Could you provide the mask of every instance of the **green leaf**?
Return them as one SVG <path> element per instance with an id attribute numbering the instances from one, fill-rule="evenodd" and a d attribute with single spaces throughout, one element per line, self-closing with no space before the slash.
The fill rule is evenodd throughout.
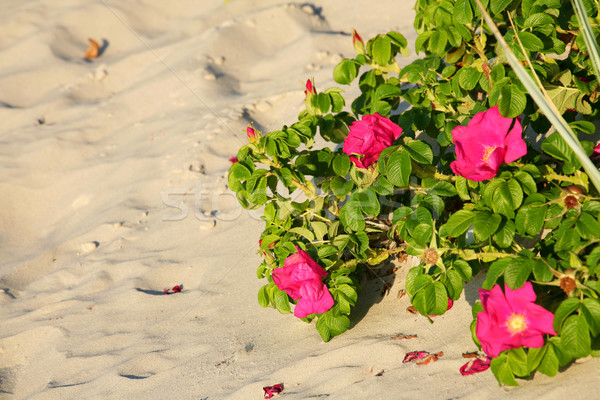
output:
<path id="1" fill-rule="evenodd" d="M 306 228 L 302 227 L 296 227 L 289 229 L 289 232 L 292 233 L 302 236 L 310 241 L 316 240 L 314 235 L 313 232 L 312 232 Z"/>
<path id="2" fill-rule="evenodd" d="M 409 139 L 405 141 L 407 151 L 412 159 L 419 163 L 424 164 L 431 164 L 433 161 L 433 153 L 431 147 L 426 143 L 422 141 Z"/>
<path id="3" fill-rule="evenodd" d="M 530 174 L 524 171 L 520 170 L 514 174 L 514 178 L 520 183 L 523 191 L 528 195 L 530 195 L 537 192 L 537 186 L 534 179 Z"/>
<path id="4" fill-rule="evenodd" d="M 517 230 L 521 235 L 526 236 L 535 237 L 542 229 L 545 221 L 545 217 L 547 209 L 547 205 L 529 205 L 518 210 L 515 220 Z"/>
<path id="5" fill-rule="evenodd" d="M 472 276 L 472 269 L 469 264 L 465 261 L 461 260 L 455 260 L 452 265 L 452 266 L 460 276 L 463 281 L 467 282 L 471 280 Z"/>
<path id="6" fill-rule="evenodd" d="M 331 256 L 332 255 L 339 254 L 337 247 L 330 245 L 324 245 L 320 247 L 319 246 L 318 253 L 319 258 L 326 258 Z"/>
<path id="7" fill-rule="evenodd" d="M 375 92 L 374 97 L 375 100 L 382 100 L 387 98 L 396 97 L 400 97 L 403 93 L 401 87 L 395 85 L 387 84 L 387 83 L 378 86 Z"/>
<path id="8" fill-rule="evenodd" d="M 592 122 L 588 121 L 574 121 L 569 123 L 569 125 L 573 128 L 582 132 L 590 135 L 595 133 L 595 126 Z"/>
<path id="9" fill-rule="evenodd" d="M 360 204 L 356 202 L 348 202 L 340 209 L 340 219 L 345 228 L 349 229 L 352 231 L 360 231 L 364 230 L 365 226 L 365 222 L 364 217 L 361 210 Z"/>
<path id="10" fill-rule="evenodd" d="M 371 217 L 375 217 L 379 216 L 380 210 L 380 205 L 377 196 L 375 192 L 371 187 L 361 192 L 354 193 L 351 198 L 353 202 L 357 202 L 362 210 L 365 214 Z"/>
<path id="11" fill-rule="evenodd" d="M 444 181 L 439 181 L 433 178 L 427 178 L 422 181 L 422 188 L 428 192 L 428 194 L 442 196 L 453 196 L 457 194 L 455 186 L 448 182 Z"/>
<path id="12" fill-rule="evenodd" d="M 600 302 L 596 299 L 589 298 L 585 298 L 582 302 L 581 310 L 582 314 L 587 322 L 592 336 L 597 336 L 600 332 Z"/>
<path id="13" fill-rule="evenodd" d="M 469 0 L 457 0 L 455 4 L 453 9 L 454 11 L 453 16 L 456 21 L 460 24 L 468 24 L 472 22 L 473 16 L 473 11 Z"/>
<path id="14" fill-rule="evenodd" d="M 548 266 L 543 262 L 539 260 L 533 260 L 533 273 L 536 280 L 542 282 L 549 282 L 553 280 L 554 276 L 552 272 Z"/>
<path id="15" fill-rule="evenodd" d="M 267 284 L 260 288 L 258 294 L 258 301 L 260 306 L 264 308 L 265 307 L 269 306 L 270 302 L 270 300 L 266 289 L 266 287 L 272 284 Z"/>
<path id="16" fill-rule="evenodd" d="M 556 375 L 558 371 L 559 367 L 559 362 L 553 347 L 552 345 L 547 345 L 546 350 L 542 359 L 537 369 L 540 372 L 546 375 L 551 377 Z"/>
<path id="17" fill-rule="evenodd" d="M 571 163 L 574 167 L 579 168 L 581 165 L 577 159 L 574 152 L 557 132 L 554 132 L 545 139 L 542 143 L 541 147 L 543 151 L 555 158 L 559 160 L 564 161 Z"/>
<path id="18" fill-rule="evenodd" d="M 596 237 L 600 232 L 600 224 L 590 213 L 582 212 L 579 218 L 576 223 L 576 228 L 578 232 L 583 239 L 592 239 Z"/>
<path id="19" fill-rule="evenodd" d="M 243 164 L 239 162 L 233 164 L 230 168 L 228 176 L 228 185 L 230 189 L 234 191 L 238 191 L 243 189 L 242 181 L 249 179 L 252 174 L 250 170 Z"/>
<path id="20" fill-rule="evenodd" d="M 457 75 L 458 82 L 461 87 L 466 90 L 473 90 L 476 86 L 480 79 L 482 75 L 476 68 L 462 68 Z"/>
<path id="21" fill-rule="evenodd" d="M 508 364 L 508 358 L 506 354 L 502 353 L 497 357 L 491 360 L 491 364 L 490 367 L 494 375 L 499 382 L 509 386 L 516 386 L 518 385 L 515 379 L 514 380 L 514 375 L 510 368 Z"/>
<path id="22" fill-rule="evenodd" d="M 375 63 L 379 65 L 383 66 L 387 65 L 390 61 L 391 57 L 391 39 L 386 36 L 379 36 L 374 39 L 372 46 L 372 56 Z"/>
<path id="23" fill-rule="evenodd" d="M 521 114 L 525 109 L 527 102 L 525 94 L 514 84 L 509 84 L 502 87 L 499 102 L 498 104 L 501 115 L 507 118 L 515 118 Z"/>
<path id="24" fill-rule="evenodd" d="M 341 153 L 343 154 L 336 154 L 333 160 L 332 165 L 334 172 L 339 176 L 345 178 L 349 171 L 351 166 L 351 162 L 347 154 Z"/>
<path id="25" fill-rule="evenodd" d="M 532 33 L 526 31 L 518 32 L 518 36 L 521 41 L 524 48 L 529 51 L 541 51 L 544 47 L 542 40 Z"/>
<path id="26" fill-rule="evenodd" d="M 536 370 L 542 361 L 544 357 L 549 346 L 550 345 L 546 344 L 539 348 L 529 348 L 527 356 L 527 366 L 528 374 Z"/>
<path id="27" fill-rule="evenodd" d="M 356 64 L 353 60 L 348 59 L 344 59 L 334 68 L 333 75 L 335 81 L 340 84 L 348 85 L 356 78 L 358 71 Z"/>
<path id="28" fill-rule="evenodd" d="M 447 279 L 446 284 L 446 288 L 448 292 L 449 297 L 453 300 L 458 300 L 463 289 L 463 280 L 460 274 L 454 269 L 449 269 L 446 274 Z"/>
<path id="29" fill-rule="evenodd" d="M 531 273 L 533 269 L 533 264 L 531 260 L 526 258 L 520 257 L 516 257 L 506 268 L 504 274 L 506 284 L 513 290 L 522 287 L 524 283 L 527 279 Z"/>
<path id="30" fill-rule="evenodd" d="M 455 185 L 458 194 L 462 201 L 470 201 L 471 199 L 470 195 L 469 194 L 468 186 L 466 178 L 465 178 L 461 176 L 456 176 Z"/>
<path id="31" fill-rule="evenodd" d="M 493 194 L 492 201 L 492 208 L 495 213 L 501 214 L 505 216 L 510 219 L 514 218 L 514 211 L 516 208 L 512 188 L 508 183 L 504 182 L 500 182 L 497 186 Z"/>
<path id="32" fill-rule="evenodd" d="M 568 355 L 574 358 L 583 358 L 590 354 L 591 350 L 591 342 L 588 325 L 584 317 L 577 315 L 571 315 L 565 321 L 560 334 L 563 349 L 567 350 Z"/>
<path id="33" fill-rule="evenodd" d="M 460 210 L 450 216 L 450 217 L 444 226 L 446 232 L 448 236 L 452 237 L 456 237 L 460 235 L 466 231 L 473 222 L 475 215 L 474 211 L 464 210 Z"/>
<path id="34" fill-rule="evenodd" d="M 323 240 L 323 238 L 327 233 L 328 229 L 326 224 L 324 222 L 316 221 L 312 221 L 311 224 L 315 236 L 317 240 Z"/>
<path id="35" fill-rule="evenodd" d="M 580 304 L 579 299 L 575 298 L 568 298 L 561 303 L 555 312 L 554 316 L 553 327 L 555 331 L 560 334 L 563 323 L 566 318 L 579 308 Z"/>
<path id="36" fill-rule="evenodd" d="M 289 302 L 289 298 L 286 292 L 279 290 L 275 292 L 274 299 L 273 297 L 275 307 L 280 313 L 285 314 L 291 313 L 290 303 Z"/>
<path id="37" fill-rule="evenodd" d="M 429 224 L 419 224 L 414 228 L 412 232 L 412 236 L 416 243 L 422 246 L 429 244 L 433 231 L 433 227 Z"/>
<path id="38" fill-rule="evenodd" d="M 487 273 L 486 278 L 482 286 L 483 289 L 489 290 L 495 285 L 498 278 L 504 274 L 505 270 L 513 261 L 513 259 L 507 258 L 501 258 L 492 263 Z"/>
<path id="39" fill-rule="evenodd" d="M 327 113 L 329 110 L 331 106 L 331 99 L 329 95 L 325 93 L 319 93 L 314 97 L 312 98 L 316 100 L 317 105 L 319 109 L 322 113 Z"/>
<path id="40" fill-rule="evenodd" d="M 394 152 L 389 158 L 386 167 L 386 174 L 389 182 L 397 187 L 406 187 L 409 183 L 409 179 L 412 169 L 410 157 L 407 151 L 401 151 L 399 152 Z"/>
<path id="41" fill-rule="evenodd" d="M 432 53 L 439 56 L 444 56 L 446 47 L 448 40 L 447 33 L 443 30 L 435 30 L 432 34 L 428 43 L 428 48 L 430 51 Z"/>
<path id="42" fill-rule="evenodd" d="M 511 246 L 513 242 L 516 229 L 515 228 L 515 223 L 509 219 L 505 219 L 501 224 L 496 232 L 493 237 L 499 247 L 504 248 Z"/>
<path id="43" fill-rule="evenodd" d="M 493 14 L 497 14 L 504 10 L 512 1 L 513 0 L 491 0 L 490 4 L 490 8 Z"/>
<path id="44" fill-rule="evenodd" d="M 529 371 L 527 365 L 527 355 L 524 349 L 521 347 L 519 348 L 511 349 L 508 353 L 508 365 L 513 373 L 517 376 L 521 377 L 525 377 L 529 375 Z"/>
<path id="45" fill-rule="evenodd" d="M 477 211 L 472 223 L 473 225 L 473 230 L 475 237 L 478 241 L 483 241 L 495 233 L 499 226 L 502 219 L 501 215 L 495 214 L 491 214 L 485 211 Z"/>
<path id="46" fill-rule="evenodd" d="M 325 320 L 327 318 L 324 316 L 328 314 L 323 314 L 317 318 L 316 328 L 321 337 L 322 337 L 323 341 L 328 342 L 332 337 L 331 331 L 330 330 Z"/>

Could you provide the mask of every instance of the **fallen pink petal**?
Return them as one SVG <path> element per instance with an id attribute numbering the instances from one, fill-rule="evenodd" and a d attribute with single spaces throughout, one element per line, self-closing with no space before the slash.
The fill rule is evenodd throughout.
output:
<path id="1" fill-rule="evenodd" d="M 183 285 L 177 285 L 170 289 L 165 289 L 162 291 L 166 294 L 172 294 L 181 292 L 183 289 Z"/>
<path id="2" fill-rule="evenodd" d="M 266 399 L 270 399 L 274 396 L 280 394 L 283 390 L 283 384 L 275 384 L 277 385 L 263 387 L 264 393 L 264 398 Z"/>
<path id="3" fill-rule="evenodd" d="M 430 353 L 426 351 L 413 351 L 408 353 L 407 353 L 403 361 L 403 363 L 407 363 L 416 360 L 420 360 L 425 358 L 430 355 Z"/>
<path id="4" fill-rule="evenodd" d="M 464 376 L 482 372 L 490 368 L 491 360 L 488 356 L 484 358 L 477 358 L 466 363 L 460 369 L 460 373 Z"/>

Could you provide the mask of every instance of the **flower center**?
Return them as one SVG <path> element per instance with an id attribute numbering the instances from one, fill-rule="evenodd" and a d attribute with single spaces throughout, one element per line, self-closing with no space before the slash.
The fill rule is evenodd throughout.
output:
<path id="1" fill-rule="evenodd" d="M 497 147 L 498 146 L 486 146 L 484 150 L 484 153 L 482 159 L 480 160 L 486 163 L 493 152 Z"/>
<path id="2" fill-rule="evenodd" d="M 506 321 L 506 325 L 508 330 L 511 335 L 515 335 L 521 333 L 527 329 L 527 320 L 523 314 L 513 313 Z"/>

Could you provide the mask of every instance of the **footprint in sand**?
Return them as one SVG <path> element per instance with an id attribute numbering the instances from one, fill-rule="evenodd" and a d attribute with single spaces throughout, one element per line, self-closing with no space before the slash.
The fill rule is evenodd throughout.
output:
<path id="1" fill-rule="evenodd" d="M 99 247 L 100 243 L 96 241 L 91 241 L 93 242 L 88 242 L 81 245 L 80 248 L 80 254 L 84 254 L 89 253 L 94 251 Z"/>

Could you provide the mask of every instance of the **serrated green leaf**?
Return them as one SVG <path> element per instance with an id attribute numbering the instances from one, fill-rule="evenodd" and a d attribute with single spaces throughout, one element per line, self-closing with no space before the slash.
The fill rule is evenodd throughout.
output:
<path id="1" fill-rule="evenodd" d="M 312 232 L 306 228 L 302 227 L 295 227 L 288 230 L 290 231 L 288 232 L 293 233 L 299 235 L 311 241 L 315 240 L 315 236 L 314 236 L 313 232 Z"/>
<path id="2" fill-rule="evenodd" d="M 472 22 L 473 16 L 473 11 L 469 0 L 457 0 L 454 6 L 453 11 L 453 16 L 456 21 L 460 24 L 468 24 Z"/>
<path id="3" fill-rule="evenodd" d="M 511 246 L 513 242 L 516 229 L 515 228 L 515 224 L 512 220 L 504 219 L 501 223 L 497 231 L 493 236 L 493 238 L 496 242 L 499 247 L 504 248 Z"/>
<path id="4" fill-rule="evenodd" d="M 468 210 L 460 210 L 453 214 L 452 214 L 444 226 L 446 232 L 448 236 L 452 237 L 456 237 L 460 235 L 466 231 L 471 225 L 475 217 L 475 212 Z"/>
<path id="5" fill-rule="evenodd" d="M 591 342 L 588 325 L 584 317 L 577 315 L 570 315 L 565 321 L 561 330 L 560 335 L 563 349 L 567 350 L 567 354 L 574 358 L 582 358 L 588 356 L 591 350 Z"/>
<path id="6" fill-rule="evenodd" d="M 490 4 L 490 8 L 493 14 L 497 14 L 504 10 L 512 1 L 513 0 L 491 0 Z"/>
<path id="7" fill-rule="evenodd" d="M 507 118 L 515 118 L 521 114 L 525 109 L 527 102 L 525 94 L 514 84 L 509 84 L 502 87 L 498 104 L 501 115 Z"/>
<path id="8" fill-rule="evenodd" d="M 432 224 L 418 224 L 412 231 L 412 236 L 416 243 L 422 246 L 429 244 L 433 231 Z"/>
<path id="9" fill-rule="evenodd" d="M 352 231 L 360 231 L 364 230 L 365 226 L 365 222 L 364 217 L 361 210 L 360 204 L 355 202 L 348 202 L 341 208 L 340 213 L 340 219 L 343 225 L 348 229 Z"/>
<path id="10" fill-rule="evenodd" d="M 553 346 L 548 345 L 541 361 L 537 368 L 538 371 L 546 375 L 551 377 L 556 375 L 558 371 L 559 367 L 559 362 L 554 350 Z"/>
<path id="11" fill-rule="evenodd" d="M 378 36 L 373 41 L 371 50 L 373 59 L 376 64 L 383 66 L 387 65 L 390 61 L 391 57 L 391 39 L 386 36 Z"/>
<path id="12" fill-rule="evenodd" d="M 399 152 L 395 152 L 390 156 L 386 165 L 386 173 L 388 181 L 396 187 L 406 187 L 409 183 L 409 179 L 412 169 L 410 157 L 407 151 L 401 151 Z"/>
<path id="13" fill-rule="evenodd" d="M 581 304 L 581 310 L 582 314 L 587 322 L 592 336 L 597 336 L 600 332 L 600 302 L 596 299 L 588 298 L 584 298 Z"/>
<path id="14" fill-rule="evenodd" d="M 471 280 L 472 276 L 472 269 L 469 264 L 465 261 L 461 260 L 455 260 L 452 265 L 452 266 L 460 276 L 463 281 L 467 282 Z"/>
<path id="15" fill-rule="evenodd" d="M 335 81 L 340 84 L 348 85 L 356 78 L 358 71 L 356 64 L 353 60 L 348 59 L 344 59 L 334 68 L 333 75 Z"/>
<path id="16" fill-rule="evenodd" d="M 527 355 L 524 349 L 522 347 L 520 348 L 511 349 L 508 353 L 508 365 L 513 373 L 517 376 L 521 377 L 525 377 L 529 375 L 529 371 L 527 365 Z"/>
<path id="17" fill-rule="evenodd" d="M 280 313 L 285 314 L 291 313 L 291 310 L 288 296 L 285 292 L 281 291 L 276 291 L 273 300 L 275 307 Z"/>
<path id="18" fill-rule="evenodd" d="M 501 216 L 497 214 L 492 214 L 488 212 L 484 211 L 477 211 L 472 223 L 473 225 L 473 230 L 475 237 L 478 241 L 484 241 L 496 232 L 502 220 Z"/>
<path id="19" fill-rule="evenodd" d="M 575 298 L 568 298 L 561 303 L 555 312 L 554 316 L 553 327 L 555 331 L 560 334 L 564 322 L 566 318 L 579 308 L 580 304 L 579 299 Z"/>
<path id="20" fill-rule="evenodd" d="M 433 160 L 433 153 L 431 147 L 427 143 L 417 140 L 408 140 L 404 143 L 406 144 L 406 149 L 412 159 L 419 163 L 424 164 L 431 164 Z"/>
<path id="21" fill-rule="evenodd" d="M 527 279 L 531 273 L 533 269 L 533 265 L 532 260 L 527 259 L 522 257 L 517 257 L 507 266 L 504 272 L 504 276 L 506 284 L 513 290 L 522 287 L 524 283 Z"/>
<path id="22" fill-rule="evenodd" d="M 511 386 L 516 386 L 518 385 L 515 379 L 514 380 L 514 375 L 510 368 L 508 364 L 508 358 L 506 354 L 502 353 L 497 357 L 491 360 L 490 367 L 494 375 L 499 382 Z"/>
<path id="23" fill-rule="evenodd" d="M 270 302 L 270 301 L 266 288 L 269 284 L 260 288 L 258 292 L 258 301 L 260 306 L 264 308 L 265 307 L 269 306 Z"/>

